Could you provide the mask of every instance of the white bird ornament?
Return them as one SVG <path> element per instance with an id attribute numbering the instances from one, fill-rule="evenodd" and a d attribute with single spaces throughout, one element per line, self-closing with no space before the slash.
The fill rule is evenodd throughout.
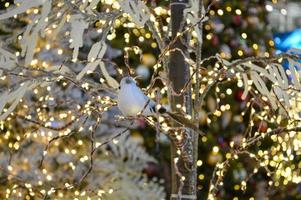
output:
<path id="1" fill-rule="evenodd" d="M 157 104 L 142 92 L 142 90 L 136 85 L 136 81 L 132 77 L 126 76 L 120 82 L 120 88 L 119 88 L 117 104 L 119 109 L 125 117 L 134 117 L 140 114 L 144 116 L 155 116 L 157 112 L 161 114 L 165 114 L 172 118 L 177 122 L 203 135 L 203 133 L 190 121 L 186 118 L 178 114 L 172 113 L 162 106 L 157 106 Z"/>
<path id="2" fill-rule="evenodd" d="M 132 117 L 138 115 L 136 114 L 140 114 L 144 116 L 151 116 L 156 114 L 156 103 L 143 93 L 140 88 L 136 85 L 136 83 L 134 79 L 128 76 L 125 76 L 120 82 L 120 87 L 118 95 L 118 107 L 124 116 L 130 116 Z M 160 107 L 158 110 L 159 113 L 163 113 L 167 111 L 164 107 Z"/>

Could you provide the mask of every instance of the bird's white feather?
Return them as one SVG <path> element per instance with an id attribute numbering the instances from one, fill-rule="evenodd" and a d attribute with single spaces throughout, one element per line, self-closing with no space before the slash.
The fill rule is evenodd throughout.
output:
<path id="1" fill-rule="evenodd" d="M 118 95 L 118 107 L 124 116 L 137 116 L 137 114 L 141 114 L 144 116 L 148 116 L 155 115 L 156 113 L 156 103 L 143 93 L 141 89 L 137 86 L 135 80 L 130 77 L 125 77 L 121 80 L 120 85 L 120 89 Z M 202 135 L 205 134 L 199 130 L 197 126 L 196 126 L 183 116 L 168 112 L 165 108 L 163 112 L 180 124 L 197 132 Z M 162 113 L 159 108 L 158 112 Z"/>
<path id="2" fill-rule="evenodd" d="M 156 104 L 153 100 L 149 99 L 149 97 L 144 94 L 141 90 L 136 84 L 134 80 L 130 77 L 126 77 L 121 80 L 120 85 L 120 89 L 118 95 L 118 107 L 124 116 L 135 116 L 139 113 L 140 113 L 145 116 L 149 116 L 155 114 L 154 108 Z"/>

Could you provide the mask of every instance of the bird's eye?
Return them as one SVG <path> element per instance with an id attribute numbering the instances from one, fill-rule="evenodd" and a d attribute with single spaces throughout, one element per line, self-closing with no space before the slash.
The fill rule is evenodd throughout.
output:
<path id="1" fill-rule="evenodd" d="M 121 86 L 119 86 L 118 89 L 121 89 Z"/>
<path id="2" fill-rule="evenodd" d="M 132 82 L 131 79 L 127 78 L 125 82 L 128 84 L 130 84 Z"/>

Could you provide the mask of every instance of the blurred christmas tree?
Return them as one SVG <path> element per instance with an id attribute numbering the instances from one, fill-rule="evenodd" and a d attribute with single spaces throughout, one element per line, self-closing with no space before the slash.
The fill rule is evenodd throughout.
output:
<path id="1" fill-rule="evenodd" d="M 206 38 L 204 42 L 204 56 L 206 57 L 218 53 L 227 58 L 235 59 L 248 56 L 260 55 L 261 56 L 268 56 L 273 53 L 274 44 L 272 38 L 271 28 L 267 19 L 267 12 L 265 8 L 266 2 L 265 0 L 249 0 L 243 1 L 232 0 L 228 1 L 219 1 L 212 6 L 212 10 L 209 12 L 211 20 L 204 24 L 204 38 Z"/>
<path id="2" fill-rule="evenodd" d="M 170 142 L 165 134 L 157 134 L 156 127 L 143 118 L 130 121 L 115 117 L 121 113 L 115 107 L 116 103 L 114 89 L 118 88 L 118 84 L 112 77 L 118 80 L 124 71 L 139 76 L 138 82 L 141 87 L 149 86 L 152 77 L 162 73 L 165 77 L 160 63 L 162 46 L 154 39 L 154 33 L 158 34 L 164 44 L 170 43 L 170 14 L 169 1 L 159 0 L 144 1 L 152 14 L 147 27 L 134 24 L 145 17 L 121 14 L 119 1 L 108 0 L 76 1 L 57 1 L 50 12 L 48 1 L 32 1 L 36 4 L 14 18 L 1 22 L 1 35 L 3 42 L 16 52 L 16 55 L 2 49 L 0 62 L 8 71 L 1 72 L 1 89 L 5 92 L 7 88 L 11 88 L 0 105 L 4 107 L 7 101 L 5 113 L 16 108 L 0 125 L 1 170 L 0 175 L 2 182 L 0 189 L 0 198 L 43 198 L 80 199 L 85 197 L 111 199 L 166 199 L 165 191 L 170 193 Z M 201 129 L 206 131 L 206 136 L 202 136 L 199 141 L 198 176 L 198 199 L 205 199 L 214 182 L 218 183 L 214 189 L 218 199 L 263 199 L 267 197 L 278 199 L 298 199 L 300 194 L 299 175 L 299 149 L 294 150 L 295 138 L 285 135 L 268 138 L 257 142 L 237 159 L 230 159 L 248 136 L 267 133 L 270 129 L 282 125 L 287 125 L 287 120 L 274 119 L 275 112 L 268 113 L 269 104 L 264 104 L 259 94 L 252 91 L 244 98 L 244 83 L 239 78 L 237 82 L 226 80 L 216 84 L 204 100 L 204 105 L 199 112 Z M 218 53 L 227 60 L 232 60 L 252 56 L 271 57 L 274 53 L 274 44 L 271 30 L 267 17 L 268 11 L 267 2 L 263 0 L 221 0 L 219 1 L 204 1 L 205 9 L 209 4 L 208 19 L 203 25 L 203 38 L 202 57 L 207 58 Z M 193 31 L 189 36 L 189 61 L 195 59 L 199 34 Z M 210 76 L 222 64 L 207 60 L 203 65 L 202 77 Z M 162 91 L 161 103 L 166 105 L 168 101 L 167 90 L 159 83 L 155 83 Z M 14 8 L 13 1 L 1 1 L 0 7 L 8 10 Z M 201 91 L 209 84 L 205 77 L 200 84 Z M 224 161 L 222 168 L 229 169 L 224 175 L 218 167 Z M 213 180 L 216 176 L 225 180 L 220 182 Z M 280 3 L 274 0 L 268 5 Z M 103 16 L 99 16 L 94 12 L 102 12 Z M 21 62 L 17 64 L 13 61 L 17 58 Z M 261 109 L 261 104 L 265 105 L 268 109 Z M 151 97 L 156 98 L 155 93 L 151 93 Z M 162 188 L 164 178 L 165 190 Z"/>
<path id="3" fill-rule="evenodd" d="M 239 0 L 215 1 L 209 12 L 209 20 L 204 23 L 204 36 L 203 49 L 202 53 L 205 58 L 218 53 L 223 57 L 229 59 L 237 59 L 250 56 L 260 56 L 269 57 L 275 53 L 272 29 L 268 20 L 268 14 L 267 5 L 280 3 L 275 1 L 253 0 L 237 1 Z M 241 82 L 237 84 L 229 83 L 224 85 L 219 85 L 216 89 L 206 100 L 206 110 L 201 110 L 201 125 L 208 128 L 208 136 L 202 137 L 200 142 L 198 167 L 199 191 L 199 199 L 205 199 L 207 193 L 210 180 L 215 165 L 219 162 L 230 156 L 229 150 L 231 141 L 235 143 L 234 146 L 240 143 L 251 127 L 250 123 L 254 123 L 259 132 L 266 132 L 269 126 L 268 122 L 259 118 L 251 119 L 252 112 L 249 108 L 248 101 L 250 97 L 244 100 L 242 97 L 243 91 Z M 231 162 L 231 169 L 226 175 L 224 185 L 224 189 L 218 192 L 219 199 L 261 199 L 266 196 L 272 196 L 282 199 L 296 196 L 299 192 L 299 186 L 295 184 L 288 186 L 293 194 L 282 194 L 278 197 L 282 191 L 268 186 L 270 179 L 266 174 L 265 170 L 258 169 L 257 163 L 246 157 L 243 159 Z M 138 45 L 146 53 L 142 55 L 142 66 L 139 60 L 132 60 L 132 67 L 137 66 L 136 73 L 142 77 L 145 85 L 149 85 L 147 81 L 153 71 L 149 67 L 154 65 L 156 61 L 155 58 L 160 53 L 156 51 L 157 45 L 151 41 L 149 41 L 150 37 L 146 29 L 133 29 L 132 32 L 119 28 L 117 32 L 116 38 L 114 43 L 116 48 L 120 48 L 123 44 L 123 39 L 117 40 L 124 35 L 129 46 Z M 149 1 L 148 3 L 154 7 L 159 19 L 162 34 L 167 34 L 169 18 L 168 15 L 168 3 L 165 1 Z M 146 139 L 146 145 L 150 152 L 154 152 L 155 146 L 152 128 L 149 133 L 143 130 L 143 134 Z M 162 145 L 160 151 L 160 157 L 166 157 L 163 159 L 169 159 L 168 155 L 169 150 L 168 146 Z M 256 148 L 268 149 L 272 147 L 272 142 L 268 140 L 262 144 L 260 142 Z M 250 187 L 245 191 L 245 186 L 240 183 L 246 179 Z M 190 39 L 190 46 L 196 44 L 197 38 Z M 164 178 L 164 174 L 159 174 L 160 170 L 157 169 L 157 174 Z M 205 5 L 209 5 L 213 1 L 205 1 Z M 206 67 L 212 68 L 210 61 Z M 215 111 L 221 106 L 220 112 Z M 241 117 L 241 113 L 244 113 L 244 118 Z M 162 142 L 167 141 L 166 139 L 162 138 Z M 147 49 L 151 46 L 155 47 L 152 49 Z M 272 155 L 278 154 L 274 151 Z M 167 189 L 171 187 L 167 185 Z"/>

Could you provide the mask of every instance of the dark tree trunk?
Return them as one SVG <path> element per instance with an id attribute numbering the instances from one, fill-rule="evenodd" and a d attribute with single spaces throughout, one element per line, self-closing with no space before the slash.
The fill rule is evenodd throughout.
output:
<path id="1" fill-rule="evenodd" d="M 181 141 L 186 146 L 179 145 L 179 141 L 175 137 L 175 135 L 171 135 L 171 139 L 172 143 L 171 147 L 172 183 L 171 199 L 196 199 L 196 191 L 197 173 L 196 169 L 197 149 L 193 140 L 197 138 L 192 130 L 185 133 L 189 136 Z M 187 54 L 187 50 L 183 42 L 187 43 L 185 36 L 183 36 L 176 40 L 171 47 L 171 49 L 180 49 L 181 51 L 176 50 L 170 53 L 168 68 L 168 75 L 174 90 L 179 94 L 188 80 L 189 80 L 190 74 L 189 66 L 186 64 L 185 59 L 182 53 Z M 171 24 L 172 40 L 176 37 L 178 33 L 184 30 L 186 23 L 183 14 L 183 10 L 189 6 L 188 0 L 170 0 L 171 18 Z M 191 87 L 187 87 L 189 88 L 182 96 L 173 95 L 170 91 L 169 98 L 172 111 L 177 111 L 177 105 L 179 104 L 185 108 L 187 114 L 192 115 L 192 111 L 193 105 L 191 97 Z M 181 155 L 177 154 L 178 149 L 181 149 Z M 179 159 L 176 165 L 174 162 L 175 159 Z M 181 182 L 181 178 L 186 180 Z"/>

